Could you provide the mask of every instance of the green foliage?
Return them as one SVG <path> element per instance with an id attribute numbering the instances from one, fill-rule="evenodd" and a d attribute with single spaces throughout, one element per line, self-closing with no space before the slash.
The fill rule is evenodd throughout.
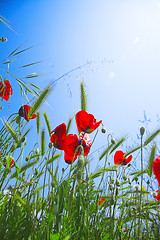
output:
<path id="1" fill-rule="evenodd" d="M 50 137 L 51 135 L 51 128 L 49 120 L 46 112 L 43 114 L 44 116 L 47 127 L 49 135 Z"/>
<path id="2" fill-rule="evenodd" d="M 149 158 L 147 169 L 148 174 L 151 178 L 152 174 L 152 170 L 153 172 L 152 168 L 153 160 L 155 159 L 156 145 L 153 145 L 151 151 Z"/>

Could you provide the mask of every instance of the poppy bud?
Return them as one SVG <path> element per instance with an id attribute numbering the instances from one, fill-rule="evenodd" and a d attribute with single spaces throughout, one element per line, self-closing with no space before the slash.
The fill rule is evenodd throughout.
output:
<path id="1" fill-rule="evenodd" d="M 83 167 L 84 163 L 84 156 L 81 154 L 80 153 L 78 160 L 77 167 L 79 168 Z"/>
<path id="2" fill-rule="evenodd" d="M 129 184 L 131 184 L 131 181 L 129 177 L 128 180 Z"/>
<path id="3" fill-rule="evenodd" d="M 101 131 L 102 133 L 106 133 L 107 130 L 106 129 L 103 124 Z"/>
<path id="4" fill-rule="evenodd" d="M 26 156 L 25 161 L 29 161 L 30 160 L 30 156 L 28 154 L 27 157 Z"/>
<path id="5" fill-rule="evenodd" d="M 63 174 L 65 170 L 63 167 L 62 170 Z"/>
<path id="6" fill-rule="evenodd" d="M 111 143 L 114 144 L 116 143 L 116 141 L 112 136 L 111 141 Z"/>
<path id="7" fill-rule="evenodd" d="M 81 180 L 82 174 L 83 173 L 79 170 L 77 174 L 77 179 L 78 181 Z"/>
<path id="8" fill-rule="evenodd" d="M 53 144 L 52 142 L 49 142 L 48 147 L 51 148 L 52 148 Z"/>
<path id="9" fill-rule="evenodd" d="M 119 190 L 120 189 L 116 188 L 116 192 L 115 195 L 118 196 Z"/>
<path id="10" fill-rule="evenodd" d="M 55 182 L 53 180 L 51 183 L 52 188 L 53 187 L 55 187 Z"/>
<path id="11" fill-rule="evenodd" d="M 111 180 L 111 184 L 113 184 L 115 179 L 113 177 Z"/>
<path id="12" fill-rule="evenodd" d="M 16 123 L 19 124 L 21 119 L 22 118 L 18 115 L 16 119 Z"/>
<path id="13" fill-rule="evenodd" d="M 134 179 L 137 183 L 138 181 L 138 177 L 135 177 Z"/>
<path id="14" fill-rule="evenodd" d="M 143 126 L 142 128 L 141 126 L 140 131 L 141 136 L 143 136 L 144 132 L 145 132 L 145 128 Z"/>
<path id="15" fill-rule="evenodd" d="M 147 182 L 148 186 L 150 183 L 149 179 Z"/>
<path id="16" fill-rule="evenodd" d="M 126 181 L 127 179 L 127 177 L 125 173 L 123 176 L 123 180 Z"/>
<path id="17" fill-rule="evenodd" d="M 120 183 L 118 179 L 116 179 L 116 185 L 119 186 L 120 186 Z"/>
<path id="18" fill-rule="evenodd" d="M 35 170 L 35 171 L 34 175 L 37 176 L 38 175 L 38 171 L 36 167 Z"/>
<path id="19" fill-rule="evenodd" d="M 113 187 L 110 183 L 109 185 L 109 188 L 112 192 L 113 188 Z"/>
<path id="20" fill-rule="evenodd" d="M 24 142 L 26 139 L 26 137 L 23 137 L 21 140 L 21 142 Z"/>
<path id="21" fill-rule="evenodd" d="M 39 148 L 36 148 L 35 153 L 35 154 L 39 154 Z"/>

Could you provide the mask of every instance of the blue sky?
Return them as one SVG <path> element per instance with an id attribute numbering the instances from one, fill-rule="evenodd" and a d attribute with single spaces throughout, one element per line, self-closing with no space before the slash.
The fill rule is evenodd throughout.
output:
<path id="1" fill-rule="evenodd" d="M 28 70 L 16 70 L 15 73 L 22 77 L 31 72 L 36 72 L 44 75 L 32 82 L 43 87 L 48 83 L 56 79 L 65 73 L 81 65 L 86 65 L 57 82 L 47 100 L 49 105 L 43 105 L 49 115 L 53 129 L 62 122 L 67 122 L 70 117 L 74 117 L 75 113 L 80 110 L 79 86 L 79 81 L 83 78 L 87 88 L 88 106 L 88 112 L 94 114 L 97 120 L 102 120 L 108 132 L 114 133 L 115 138 L 121 137 L 128 133 L 131 137 L 135 138 L 139 128 L 142 124 L 138 121 L 143 119 L 144 110 L 153 121 L 153 129 L 157 128 L 156 116 L 159 112 L 159 100 L 160 72 L 159 68 L 160 56 L 160 1 L 156 0 L 120 0 L 115 0 L 109 1 L 104 0 L 58 1 L 47 0 L 45 1 L 40 0 L 30 1 L 10 1 L 5 3 L 1 2 L 1 15 L 5 17 L 9 20 L 11 26 L 17 34 L 2 26 L 3 35 L 8 38 L 8 42 L 0 45 L 1 59 L 25 41 L 24 47 L 35 46 L 33 49 L 18 57 L 14 67 L 40 60 L 46 60 L 36 66 L 32 67 Z M 16 112 L 20 105 L 18 90 L 16 90 L 16 94 L 11 98 L 11 110 Z M 106 137 L 99 134 L 100 146 L 106 142 Z M 17 88 L 15 80 L 11 79 L 12 84 Z M 75 131 L 75 122 L 72 127 Z"/>

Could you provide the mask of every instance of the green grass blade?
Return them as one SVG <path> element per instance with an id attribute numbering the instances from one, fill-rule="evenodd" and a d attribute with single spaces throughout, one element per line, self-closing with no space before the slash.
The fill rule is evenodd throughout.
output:
<path id="1" fill-rule="evenodd" d="M 41 133 L 41 155 L 43 156 L 45 153 L 45 130 L 43 129 Z"/>
<path id="2" fill-rule="evenodd" d="M 72 118 L 70 118 L 68 124 L 67 125 L 66 136 L 67 136 L 72 122 Z"/>
<path id="3" fill-rule="evenodd" d="M 38 111 L 37 113 L 36 123 L 37 127 L 37 134 L 39 134 L 40 130 L 40 113 Z"/>
<path id="4" fill-rule="evenodd" d="M 148 145 L 160 132 L 160 129 L 157 130 L 150 135 L 146 140 L 144 143 L 144 146 Z"/>
<path id="5" fill-rule="evenodd" d="M 35 113 L 35 110 L 36 112 L 44 100 L 47 96 L 51 89 L 52 88 L 47 87 L 49 88 L 44 89 L 44 90 L 40 95 L 36 101 L 34 103 L 29 113 L 28 119 L 29 118 Z"/>
<path id="6" fill-rule="evenodd" d="M 47 165 L 56 160 L 56 159 L 61 157 L 61 154 L 56 154 L 58 155 L 53 156 L 47 161 L 46 161 L 45 165 Z"/>

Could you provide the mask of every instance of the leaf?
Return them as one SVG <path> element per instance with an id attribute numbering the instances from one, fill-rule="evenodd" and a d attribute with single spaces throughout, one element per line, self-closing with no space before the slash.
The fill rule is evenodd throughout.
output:
<path id="1" fill-rule="evenodd" d="M 148 137 L 144 143 L 144 146 L 148 145 L 160 132 L 160 129 L 157 130 Z"/>
<path id="2" fill-rule="evenodd" d="M 118 141 L 114 146 L 110 152 L 110 154 L 123 143 L 126 139 L 126 137 L 124 137 Z"/>
<path id="3" fill-rule="evenodd" d="M 46 112 L 43 114 L 44 116 L 47 127 L 50 138 L 51 136 L 51 128 L 49 120 Z"/>
<path id="4" fill-rule="evenodd" d="M 1 119 L 6 128 L 11 135 L 17 144 L 19 142 L 18 137 L 16 133 L 7 122 L 5 122 Z"/>
<path id="5" fill-rule="evenodd" d="M 106 155 L 113 145 L 112 143 L 111 145 L 109 145 L 107 149 L 105 149 L 103 153 L 100 155 L 99 160 L 99 161 Z"/>
<path id="6" fill-rule="evenodd" d="M 45 130 L 43 129 L 41 133 L 41 155 L 43 156 L 45 153 Z"/>
<path id="7" fill-rule="evenodd" d="M 81 90 L 81 110 L 82 110 L 86 111 L 87 109 L 86 95 L 86 92 L 84 87 L 84 83 L 82 80 L 80 84 Z"/>
<path id="8" fill-rule="evenodd" d="M 97 172 L 92 174 L 92 175 L 89 176 L 90 179 L 93 179 L 99 177 L 103 172 L 112 171 L 117 171 L 116 167 L 117 168 L 116 164 L 115 166 L 110 167 L 106 168 L 102 168 L 97 171 Z"/>
<path id="9" fill-rule="evenodd" d="M 21 173 L 25 171 L 36 164 L 39 160 L 37 160 L 31 163 L 29 163 L 25 165 L 19 169 L 19 173 Z M 11 176 L 11 179 L 18 176 L 17 173 L 18 172 L 14 172 Z"/>
<path id="10" fill-rule="evenodd" d="M 147 172 L 150 177 L 152 177 L 152 169 L 153 161 L 155 157 L 156 146 L 154 145 L 153 144 L 151 151 L 151 153 L 149 159 L 147 168 Z"/>
<path id="11" fill-rule="evenodd" d="M 134 148 L 128 152 L 124 154 L 124 158 L 134 152 L 141 148 L 141 146 L 137 146 L 139 147 Z"/>
<path id="12" fill-rule="evenodd" d="M 61 154 L 56 154 L 58 155 L 53 156 L 47 161 L 46 161 L 45 165 L 47 165 L 56 160 L 56 159 L 61 157 Z"/>
<path id="13" fill-rule="evenodd" d="M 142 171 L 140 170 L 141 171 L 137 171 L 135 172 L 129 174 L 131 175 L 136 175 L 137 177 L 143 173 L 147 173 L 147 170 L 146 169 Z"/>
<path id="14" fill-rule="evenodd" d="M 66 136 L 67 136 L 72 122 L 72 118 L 70 118 L 68 124 L 67 125 Z"/>
<path id="15" fill-rule="evenodd" d="M 47 96 L 51 89 L 52 88 L 47 87 L 49 88 L 44 89 L 44 90 L 40 95 L 36 101 L 34 103 L 28 115 L 28 119 L 29 118 L 35 113 L 35 110 L 36 112 L 44 100 Z"/>
<path id="16" fill-rule="evenodd" d="M 41 190 L 42 189 L 49 185 L 50 184 L 46 184 L 46 185 L 40 187 L 35 190 L 34 194 L 35 194 Z"/>

